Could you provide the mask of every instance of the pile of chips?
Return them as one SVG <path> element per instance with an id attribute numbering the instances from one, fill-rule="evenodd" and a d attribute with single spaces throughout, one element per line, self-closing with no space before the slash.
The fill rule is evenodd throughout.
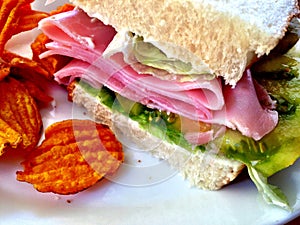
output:
<path id="1" fill-rule="evenodd" d="M 43 124 L 39 109 L 42 105 L 50 103 L 54 98 L 47 95 L 42 86 L 48 81 L 52 81 L 54 73 L 69 62 L 69 57 L 55 55 L 40 60 L 39 55 L 46 50 L 45 44 L 51 41 L 46 35 L 40 34 L 31 45 L 33 58 L 26 58 L 11 52 L 4 48 L 6 44 L 14 35 L 36 28 L 40 20 L 57 13 L 72 10 L 74 6 L 66 4 L 49 13 L 32 10 L 31 6 L 32 0 L 1 0 L 0 5 L 0 109 L 0 156 L 9 151 L 21 151 L 25 152 L 26 157 L 23 163 L 24 171 L 17 171 L 17 180 L 32 183 L 36 189 L 42 192 L 52 192 L 60 194 L 73 194 L 90 187 L 106 175 L 110 175 L 116 171 L 124 159 L 122 147 L 109 128 L 89 120 L 69 120 L 57 122 L 46 129 L 45 134 L 45 139 L 40 146 L 37 146 L 41 136 Z"/>

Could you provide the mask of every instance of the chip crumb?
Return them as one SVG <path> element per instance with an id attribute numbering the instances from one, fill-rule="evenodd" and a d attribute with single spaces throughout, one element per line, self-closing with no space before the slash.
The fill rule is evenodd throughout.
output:
<path id="1" fill-rule="evenodd" d="M 59 200 L 62 199 L 58 196 L 54 196 L 54 200 Z"/>

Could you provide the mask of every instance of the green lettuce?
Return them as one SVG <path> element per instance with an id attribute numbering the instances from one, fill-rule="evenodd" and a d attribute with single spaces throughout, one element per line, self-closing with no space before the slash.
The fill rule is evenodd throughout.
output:
<path id="1" fill-rule="evenodd" d="M 129 32 L 119 32 L 114 38 L 103 54 L 105 57 L 109 57 L 118 52 L 123 52 L 125 62 L 132 65 L 137 72 L 152 74 L 174 74 L 181 75 L 181 79 L 186 80 L 193 80 L 195 75 L 196 76 L 202 75 L 205 79 L 211 79 L 215 77 L 211 71 L 205 63 L 199 61 L 196 67 L 189 62 L 185 62 L 179 59 L 173 57 L 169 57 L 165 52 L 158 47 L 162 44 L 158 42 L 154 43 L 144 41 L 143 37 L 133 34 Z M 168 49 L 172 49 L 172 45 L 164 44 L 162 45 Z M 137 61 L 140 65 L 136 66 Z"/>
<path id="2" fill-rule="evenodd" d="M 290 209 L 287 199 L 280 189 L 268 183 L 268 178 L 280 171 L 294 164 L 296 160 L 300 157 L 300 86 L 299 71 L 300 67 L 298 62 L 291 52 L 297 53 L 294 49 L 285 55 L 273 55 L 261 61 L 252 67 L 252 74 L 256 79 L 267 91 L 272 98 L 277 101 L 276 109 L 279 114 L 279 122 L 275 129 L 258 141 L 249 138 L 242 135 L 237 131 L 228 130 L 222 139 L 221 152 L 228 157 L 244 163 L 247 167 L 250 177 L 267 203 L 279 206 L 286 209 Z"/>
<path id="3" fill-rule="evenodd" d="M 198 72 L 194 70 L 192 64 L 190 63 L 186 63 L 178 59 L 172 58 L 168 58 L 167 55 L 151 43 L 147 42 L 144 42 L 142 38 L 140 37 L 134 37 L 133 40 L 134 48 L 133 46 L 134 54 L 134 55 L 138 62 L 151 67 L 167 71 L 171 73 L 180 74 L 197 74 Z"/>

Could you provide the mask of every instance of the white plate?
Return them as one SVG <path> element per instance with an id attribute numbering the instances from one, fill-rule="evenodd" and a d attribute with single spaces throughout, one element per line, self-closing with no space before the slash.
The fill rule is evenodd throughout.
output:
<path id="1" fill-rule="evenodd" d="M 15 171 L 23 169 L 20 165 L 21 157 L 15 157 L 12 153 L 0 158 L 0 224 L 40 224 L 87 225 L 110 224 L 123 225 L 141 224 L 145 225 L 162 224 L 231 224 L 282 224 L 300 215 L 300 179 L 299 174 L 300 162 L 272 177 L 270 182 L 280 187 L 286 194 L 294 209 L 292 213 L 265 204 L 261 198 L 252 182 L 248 179 L 240 180 L 218 191 L 207 191 L 190 188 L 187 182 L 183 181 L 180 175 L 172 173 L 163 180 L 159 178 L 160 174 L 155 171 L 136 179 L 144 179 L 151 182 L 139 186 L 119 184 L 108 180 L 103 180 L 92 187 L 76 195 L 62 196 L 50 193 L 39 193 L 29 184 L 16 181 Z M 42 110 L 43 120 L 45 127 L 54 122 L 67 118 L 86 118 L 84 110 L 75 106 L 68 102 L 65 90 L 57 86 L 53 86 L 49 93 L 55 98 L 54 104 Z M 142 152 L 133 152 L 129 160 L 134 167 L 148 167 L 157 162 Z M 38 6 L 42 6 L 43 1 L 39 1 Z M 161 181 L 153 185 L 154 181 Z"/>

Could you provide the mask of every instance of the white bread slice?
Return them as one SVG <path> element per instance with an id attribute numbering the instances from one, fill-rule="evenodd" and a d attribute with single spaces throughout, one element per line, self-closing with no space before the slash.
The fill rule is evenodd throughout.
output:
<path id="1" fill-rule="evenodd" d="M 298 0 L 238 0 L 147 0 L 120 0 L 116 1 L 104 0 L 71 0 L 69 1 L 86 11 L 90 16 L 98 18 L 105 23 L 113 26 L 119 32 L 123 32 L 130 31 L 138 35 L 143 36 L 145 41 L 151 42 L 159 47 L 170 57 L 181 59 L 182 61 L 189 62 L 196 66 L 201 62 L 207 65 L 215 75 L 224 77 L 227 83 L 234 85 L 241 77 L 246 67 L 256 55 L 260 56 L 264 54 L 268 54 L 277 44 L 279 40 L 283 37 L 290 20 L 295 14 L 298 14 Z"/>
<path id="2" fill-rule="evenodd" d="M 203 153 L 199 151 L 192 153 L 176 145 L 160 140 L 140 127 L 138 123 L 119 113 L 114 113 L 107 107 L 99 102 L 99 99 L 86 92 L 80 85 L 75 84 L 72 92 L 70 95 L 74 103 L 84 106 L 95 120 L 109 126 L 113 130 L 117 137 L 122 131 L 122 135 L 126 135 L 136 144 L 142 148 L 146 147 L 149 148 L 149 144 L 155 146 L 147 151 L 151 152 L 155 157 L 167 160 L 170 165 L 175 168 L 190 182 L 191 186 L 195 186 L 199 188 L 211 190 L 217 190 L 234 180 L 244 167 L 244 165 L 239 162 L 224 157 L 218 156 L 213 153 Z"/>

